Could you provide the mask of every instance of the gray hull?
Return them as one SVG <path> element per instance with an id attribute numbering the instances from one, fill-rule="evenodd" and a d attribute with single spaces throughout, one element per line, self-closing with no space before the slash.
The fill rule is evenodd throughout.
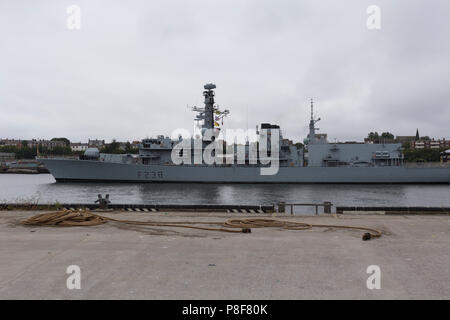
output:
<path id="1" fill-rule="evenodd" d="M 57 181 L 95 181 L 118 182 L 186 182 L 209 183 L 450 183 L 450 168 L 446 167 L 418 168 L 396 167 L 281 167 L 276 175 L 260 175 L 260 167 L 236 167 L 189 166 L 125 164 L 85 160 L 47 159 L 40 159 L 45 165 Z"/>

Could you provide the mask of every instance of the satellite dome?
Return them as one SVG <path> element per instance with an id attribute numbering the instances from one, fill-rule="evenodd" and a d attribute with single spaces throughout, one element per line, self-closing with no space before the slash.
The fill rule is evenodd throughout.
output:
<path id="1" fill-rule="evenodd" d="M 98 158 L 100 153 L 99 154 L 99 150 L 96 148 L 89 148 L 84 152 L 84 156 L 86 157 L 93 158 Z"/>

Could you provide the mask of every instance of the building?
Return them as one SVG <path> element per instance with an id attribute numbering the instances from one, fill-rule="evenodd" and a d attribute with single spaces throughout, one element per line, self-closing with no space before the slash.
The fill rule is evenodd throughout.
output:
<path id="1" fill-rule="evenodd" d="M 384 138 L 380 137 L 376 138 L 370 138 L 366 137 L 368 138 L 364 138 L 364 143 L 369 144 L 388 144 L 397 143 L 396 139 L 394 138 Z"/>
<path id="2" fill-rule="evenodd" d="M 441 163 L 450 163 L 450 149 L 449 149 L 447 150 L 446 150 L 440 153 L 440 157 Z"/>
<path id="3" fill-rule="evenodd" d="M 5 162 L 11 161 L 15 160 L 15 153 L 10 153 L 0 152 L 0 163 Z"/>
<path id="4" fill-rule="evenodd" d="M 401 144 L 406 143 L 410 144 L 412 142 L 416 140 L 416 136 L 396 136 L 395 141 L 396 142 L 401 143 L 403 143 Z"/>
<path id="5" fill-rule="evenodd" d="M 127 142 L 117 142 L 119 145 L 119 150 L 123 151 L 126 150 Z"/>
<path id="6" fill-rule="evenodd" d="M 37 148 L 38 146 L 44 148 L 51 150 L 55 148 L 56 147 L 66 147 L 66 143 L 64 141 L 54 140 L 34 139 L 30 140 L 26 140 L 26 143 L 28 147 L 33 148 Z"/>
<path id="7" fill-rule="evenodd" d="M 10 139 L 1 139 L 0 142 L 0 146 L 8 146 L 21 147 L 22 145 L 22 140 Z"/>
<path id="8" fill-rule="evenodd" d="M 0 146 L 13 146 L 19 148 L 24 147 L 37 148 L 37 146 L 40 146 L 44 148 L 50 149 L 50 150 L 56 147 L 65 147 L 66 143 L 64 141 L 54 140 L 34 139 L 30 140 L 2 139 L 0 141 Z"/>
<path id="9" fill-rule="evenodd" d="M 83 143 L 80 142 L 76 143 L 71 143 L 70 146 L 72 152 L 83 152 L 87 150 L 89 146 L 88 147 L 88 143 Z"/>
<path id="10" fill-rule="evenodd" d="M 450 147 L 450 140 L 446 140 L 445 138 L 437 140 L 433 139 L 429 140 L 423 140 L 411 141 L 410 145 L 412 149 L 434 149 L 445 148 Z"/>
<path id="11" fill-rule="evenodd" d="M 97 148 L 99 149 L 103 148 L 105 144 L 105 140 L 92 139 L 94 140 L 89 139 L 88 143 L 88 147 L 91 148 Z"/>

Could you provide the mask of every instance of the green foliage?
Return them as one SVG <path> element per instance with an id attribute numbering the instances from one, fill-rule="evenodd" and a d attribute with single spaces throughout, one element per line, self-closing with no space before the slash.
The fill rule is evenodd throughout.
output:
<path id="1" fill-rule="evenodd" d="M 36 149 L 34 148 L 25 147 L 7 146 L 0 146 L 0 152 L 15 153 L 16 159 L 33 159 L 36 155 Z"/>
<path id="2" fill-rule="evenodd" d="M 411 146 L 410 142 L 403 142 L 402 144 L 402 148 L 405 150 L 407 150 L 411 148 Z"/>
<path id="3" fill-rule="evenodd" d="M 15 198 L 12 202 L 13 202 L 11 206 L 8 206 L 7 210 L 15 210 L 19 209 L 32 210 L 36 210 L 40 199 L 40 194 L 38 191 L 36 194 L 26 197 L 19 197 Z"/>
<path id="4" fill-rule="evenodd" d="M 59 141 L 64 142 L 66 146 L 70 146 L 70 140 L 64 137 L 60 137 L 62 138 L 52 138 L 51 141 Z"/>
<path id="5" fill-rule="evenodd" d="M 37 152 L 36 148 L 24 147 L 25 146 L 20 147 L 12 146 L 0 146 L 0 152 L 15 153 L 16 155 L 16 159 L 33 159 L 37 156 Z M 68 155 L 72 154 L 70 147 L 54 147 L 53 149 L 49 149 L 39 145 L 39 151 L 40 155 Z"/>
<path id="6" fill-rule="evenodd" d="M 52 209 L 59 210 L 63 208 L 62 204 L 57 201 L 55 201 L 55 202 L 52 207 L 54 208 Z"/>
<path id="7" fill-rule="evenodd" d="M 367 137 L 368 139 L 372 141 L 379 140 L 380 137 L 379 136 L 378 132 L 370 132 Z"/>
<path id="8" fill-rule="evenodd" d="M 45 150 L 44 148 L 43 152 L 44 154 L 61 155 L 67 155 L 72 154 L 71 148 L 66 146 L 67 147 L 63 147 L 57 146 L 59 147 L 54 147 L 54 148 L 50 150 Z"/>
<path id="9" fill-rule="evenodd" d="M 138 153 L 138 148 L 134 147 L 130 142 L 126 142 L 125 149 L 125 153 L 131 154 L 136 153 Z"/>
<path id="10" fill-rule="evenodd" d="M 415 162 L 419 161 L 432 162 L 439 162 L 440 160 L 440 153 L 444 151 L 447 148 L 441 148 L 439 149 L 408 149 L 404 150 L 404 154 L 406 162 Z"/>
<path id="11" fill-rule="evenodd" d="M 384 132 L 381 134 L 381 138 L 384 139 L 394 139 L 394 135 L 392 133 L 388 132 Z"/>
<path id="12" fill-rule="evenodd" d="M 17 147 L 13 146 L 0 146 L 0 152 L 11 153 L 16 153 L 18 149 Z"/>
<path id="13" fill-rule="evenodd" d="M 37 148 L 31 148 L 23 144 L 22 147 L 10 146 L 0 146 L 0 152 L 11 153 L 16 153 L 16 159 L 34 159 L 37 155 Z M 105 145 L 105 147 L 101 149 L 101 153 L 122 154 L 128 153 L 131 154 L 138 154 L 138 148 L 133 146 L 130 142 L 125 143 L 125 148 L 120 148 L 121 144 L 114 139 L 113 142 Z M 77 155 L 85 153 L 83 152 L 72 152 L 72 151 L 69 145 L 65 146 L 56 146 L 51 149 L 40 145 L 38 147 L 40 155 L 44 156 L 51 155 L 59 156 L 66 155 Z M 70 142 L 65 138 L 53 138 L 52 141 L 58 140 L 67 142 L 63 139 L 66 139 L 69 144 Z"/>
<path id="14" fill-rule="evenodd" d="M 125 153 L 125 151 L 120 149 L 120 143 L 118 142 L 114 139 L 111 143 L 105 145 L 100 151 L 101 153 L 116 154 L 121 154 Z"/>
<path id="15" fill-rule="evenodd" d="M 138 148 L 132 146 L 130 142 L 125 143 L 125 148 L 121 148 L 121 144 L 114 139 L 111 143 L 105 145 L 100 151 L 101 153 L 118 154 L 134 154 L 138 153 Z"/>
<path id="16" fill-rule="evenodd" d="M 395 138 L 393 134 L 389 132 L 385 132 L 381 133 L 381 135 L 376 132 L 370 132 L 367 137 L 370 141 L 377 142 L 379 142 L 383 140 L 384 139 L 393 139 Z"/>

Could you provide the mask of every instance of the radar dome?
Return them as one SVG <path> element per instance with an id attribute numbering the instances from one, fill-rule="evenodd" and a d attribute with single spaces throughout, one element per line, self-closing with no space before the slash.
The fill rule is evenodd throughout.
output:
<path id="1" fill-rule="evenodd" d="M 204 89 L 209 90 L 215 89 L 216 87 L 216 85 L 212 83 L 211 83 L 204 85 Z"/>
<path id="2" fill-rule="evenodd" d="M 84 152 L 84 156 L 90 158 L 98 158 L 99 156 L 99 150 L 96 148 L 89 148 Z"/>

